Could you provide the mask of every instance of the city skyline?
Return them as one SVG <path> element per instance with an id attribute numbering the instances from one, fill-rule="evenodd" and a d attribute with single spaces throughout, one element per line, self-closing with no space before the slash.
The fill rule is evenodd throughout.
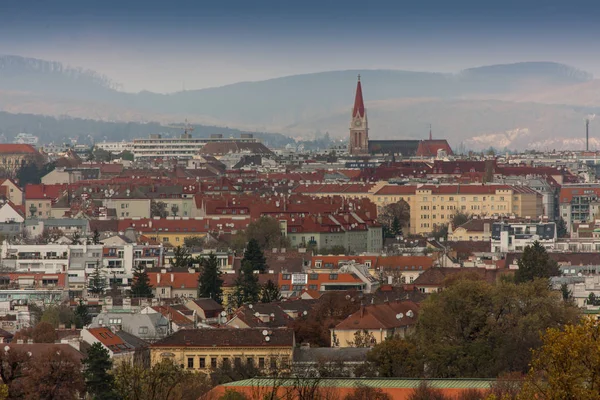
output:
<path id="1" fill-rule="evenodd" d="M 342 69 L 391 69 L 445 72 L 449 73 L 476 66 L 527 61 L 551 61 L 564 63 L 600 75 L 600 69 L 593 39 L 600 30 L 592 21 L 600 5 L 586 1 L 567 4 L 554 0 L 542 5 L 512 1 L 486 4 L 465 0 L 452 3 L 436 2 L 426 4 L 396 3 L 385 0 L 366 3 L 355 1 L 306 2 L 285 4 L 269 1 L 246 3 L 237 0 L 222 4 L 201 4 L 189 1 L 170 2 L 140 1 L 85 3 L 63 0 L 51 4 L 34 0 L 0 4 L 0 35 L 5 38 L 0 44 L 0 54 L 13 54 L 61 62 L 67 65 L 92 69 L 120 83 L 124 90 L 166 92 L 214 87 L 244 81 L 255 81 L 290 75 Z"/>

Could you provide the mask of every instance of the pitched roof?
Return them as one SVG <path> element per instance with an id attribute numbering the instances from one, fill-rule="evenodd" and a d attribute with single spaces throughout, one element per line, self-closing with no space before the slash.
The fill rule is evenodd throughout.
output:
<path id="1" fill-rule="evenodd" d="M 10 144 L 4 143 L 0 145 L 0 154 L 21 154 L 25 153 L 32 154 L 37 153 L 37 150 L 33 146 L 26 144 Z"/>
<path id="2" fill-rule="evenodd" d="M 55 343 L 29 343 L 25 344 L 12 343 L 5 345 L 12 349 L 17 351 L 30 352 L 33 358 L 42 356 L 51 352 L 59 351 L 64 354 L 72 355 L 76 360 L 80 361 L 85 358 L 83 354 L 79 351 L 69 344 Z"/>
<path id="3" fill-rule="evenodd" d="M 87 331 L 97 340 L 114 353 L 121 353 L 133 351 L 133 347 L 128 344 L 115 333 L 109 329 L 105 327 L 99 327 L 95 328 L 88 328 Z"/>
<path id="4" fill-rule="evenodd" d="M 416 155 L 420 157 L 433 157 L 437 156 L 439 150 L 445 151 L 447 155 L 453 155 L 452 149 L 450 147 L 446 139 L 442 140 L 424 140 L 420 142 L 417 151 Z"/>
<path id="5" fill-rule="evenodd" d="M 252 328 L 266 327 L 271 328 L 287 326 L 293 319 L 286 313 L 285 313 L 279 304 L 271 303 L 255 303 L 250 309 L 250 305 L 244 305 L 235 311 L 233 317 L 230 321 L 234 321 L 236 317 L 243 321 L 247 325 Z M 231 326 L 235 326 L 234 322 Z"/>
<path id="6" fill-rule="evenodd" d="M 171 321 L 178 325 L 187 325 L 192 324 L 192 321 L 184 315 L 179 311 L 169 306 L 165 305 L 157 306 L 150 307 L 155 311 L 156 311 L 166 317 Z"/>
<path id="7" fill-rule="evenodd" d="M 355 98 L 353 111 L 352 116 L 355 117 L 364 117 L 365 113 L 364 101 L 363 100 L 362 87 L 360 79 L 360 75 L 357 84 Z"/>
<path id="8" fill-rule="evenodd" d="M 223 306 L 211 298 L 201 298 L 193 300 L 193 301 L 198 307 L 205 311 L 221 311 L 224 309 Z"/>
<path id="9" fill-rule="evenodd" d="M 415 324 L 417 320 L 419 305 L 410 301 L 402 301 L 400 302 L 388 302 L 380 304 L 367 305 L 349 316 L 335 327 L 336 330 L 354 330 L 367 329 L 371 330 L 376 329 L 390 329 L 402 327 Z M 397 318 L 398 314 L 403 314 L 402 318 Z M 412 310 L 412 317 L 409 315 Z"/>
<path id="10" fill-rule="evenodd" d="M 151 347 L 155 348 L 166 347 L 205 347 L 209 348 L 220 347 L 244 347 L 248 346 L 257 347 L 290 347 L 294 346 L 294 333 L 293 329 L 287 328 L 276 328 L 268 330 L 266 335 L 262 334 L 265 329 L 259 329 L 249 328 L 245 329 L 229 328 L 221 329 L 205 329 L 181 330 L 152 344 Z M 265 337 L 269 337 L 268 341 Z"/>

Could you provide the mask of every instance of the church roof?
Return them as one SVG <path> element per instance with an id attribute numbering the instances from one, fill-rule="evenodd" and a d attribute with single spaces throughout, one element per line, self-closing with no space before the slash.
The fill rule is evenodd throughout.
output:
<path id="1" fill-rule="evenodd" d="M 359 75 L 357 84 L 355 100 L 354 105 L 352 117 L 364 117 L 365 115 L 365 110 L 362 92 L 362 88 L 360 80 L 360 75 Z"/>

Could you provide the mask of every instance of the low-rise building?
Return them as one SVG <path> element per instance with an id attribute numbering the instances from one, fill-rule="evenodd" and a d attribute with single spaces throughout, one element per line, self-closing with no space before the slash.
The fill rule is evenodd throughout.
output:
<path id="1" fill-rule="evenodd" d="M 181 330 L 151 345 L 151 364 L 154 365 L 166 359 L 170 360 L 177 365 L 183 365 L 187 370 L 206 372 L 224 365 L 237 366 L 252 366 L 262 371 L 284 371 L 290 369 L 295 345 L 294 331 L 289 328 L 263 329 L 247 329 L 225 328 L 223 329 L 209 329 Z"/>

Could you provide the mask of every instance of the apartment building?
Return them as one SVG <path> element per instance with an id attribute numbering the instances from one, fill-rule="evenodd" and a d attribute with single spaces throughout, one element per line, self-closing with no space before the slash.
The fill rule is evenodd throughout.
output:
<path id="1" fill-rule="evenodd" d="M 531 245 L 537 241 L 549 249 L 553 248 L 557 240 L 557 235 L 556 224 L 553 222 L 537 222 L 533 221 L 527 222 L 517 222 L 504 221 L 493 223 L 492 227 L 491 242 L 491 251 L 504 253 L 509 252 L 522 252 L 526 246 Z"/>
<path id="2" fill-rule="evenodd" d="M 600 213 L 600 186 L 587 184 L 589 185 L 573 185 L 563 186 L 560 191 L 559 200 L 559 209 L 560 217 L 565 221 L 568 231 L 571 232 L 573 224 L 578 223 L 587 222 L 594 219 Z"/>
<path id="3" fill-rule="evenodd" d="M 531 188 L 524 186 L 494 185 L 458 185 L 385 186 L 373 194 L 373 201 L 381 208 L 388 204 L 403 200 L 410 205 L 410 218 L 409 231 L 413 234 L 425 234 L 433 231 L 437 225 L 447 225 L 457 212 L 480 216 L 505 215 L 535 218 L 543 215 L 543 196 Z"/>

